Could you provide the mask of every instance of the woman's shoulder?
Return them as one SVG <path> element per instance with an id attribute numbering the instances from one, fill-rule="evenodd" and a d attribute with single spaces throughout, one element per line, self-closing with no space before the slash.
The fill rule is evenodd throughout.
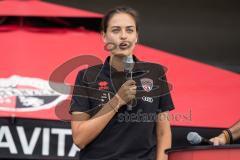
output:
<path id="1" fill-rule="evenodd" d="M 137 64 L 138 68 L 145 69 L 146 71 L 146 69 L 151 71 L 158 72 L 165 72 L 167 71 L 167 67 L 166 67 L 163 65 L 159 63 L 150 62 L 146 61 L 139 61 L 135 64 Z"/>
<path id="2" fill-rule="evenodd" d="M 95 81 L 98 75 L 100 74 L 103 64 L 99 64 L 97 65 L 91 66 L 86 68 L 79 71 L 78 72 L 77 77 L 81 77 L 82 80 L 86 82 L 90 82 L 90 83 Z"/>

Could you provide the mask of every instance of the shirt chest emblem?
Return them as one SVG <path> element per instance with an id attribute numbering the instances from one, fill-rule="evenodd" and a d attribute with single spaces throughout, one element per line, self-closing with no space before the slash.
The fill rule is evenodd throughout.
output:
<path id="1" fill-rule="evenodd" d="M 150 92 L 152 90 L 153 86 L 153 80 L 149 78 L 141 78 L 140 80 L 142 87 L 146 92 Z"/>
<path id="2" fill-rule="evenodd" d="M 98 89 L 101 90 L 108 90 L 109 89 L 108 82 L 106 81 L 100 81 L 98 84 Z"/>

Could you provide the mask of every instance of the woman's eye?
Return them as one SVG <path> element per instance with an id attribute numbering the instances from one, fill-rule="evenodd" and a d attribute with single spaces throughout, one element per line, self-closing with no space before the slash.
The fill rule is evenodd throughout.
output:
<path id="1" fill-rule="evenodd" d="M 116 33 L 120 31 L 117 29 L 112 30 L 113 33 Z"/>
<path id="2" fill-rule="evenodd" d="M 132 33 L 134 31 L 131 29 L 127 29 L 128 34 L 129 33 Z"/>

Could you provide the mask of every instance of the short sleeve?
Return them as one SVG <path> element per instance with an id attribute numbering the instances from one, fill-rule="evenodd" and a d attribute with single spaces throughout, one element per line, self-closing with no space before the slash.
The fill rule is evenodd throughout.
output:
<path id="1" fill-rule="evenodd" d="M 87 90 L 85 87 L 87 87 L 87 83 L 83 81 L 84 75 L 84 71 L 86 70 L 83 70 L 78 73 L 76 78 L 75 83 L 71 100 L 69 113 L 71 114 L 71 113 L 76 111 L 81 112 L 88 112 L 90 109 L 89 100 Z"/>
<path id="2" fill-rule="evenodd" d="M 163 83 L 162 84 L 162 85 L 166 85 L 167 86 L 163 86 L 167 88 L 167 93 L 164 95 L 159 97 L 159 105 L 157 111 L 157 113 L 165 112 L 166 111 L 170 111 L 174 109 L 175 108 L 174 105 L 170 92 L 171 91 L 171 87 L 170 89 L 167 82 L 167 80 L 165 73 L 164 76 L 161 78 Z"/>

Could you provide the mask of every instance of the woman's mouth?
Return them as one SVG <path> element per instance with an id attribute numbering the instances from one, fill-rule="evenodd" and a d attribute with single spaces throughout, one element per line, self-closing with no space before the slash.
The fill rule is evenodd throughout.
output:
<path id="1" fill-rule="evenodd" d="M 123 50 L 128 49 L 130 45 L 129 42 L 122 42 L 119 44 L 119 48 Z"/>

